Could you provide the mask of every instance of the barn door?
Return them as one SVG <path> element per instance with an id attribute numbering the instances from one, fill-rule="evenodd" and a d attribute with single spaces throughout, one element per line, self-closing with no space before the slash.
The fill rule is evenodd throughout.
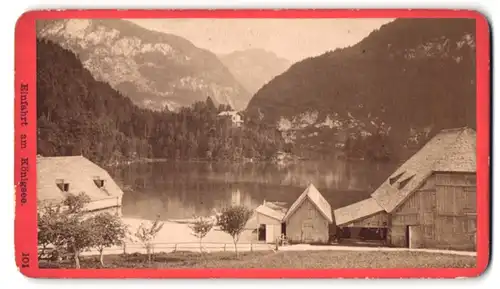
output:
<path id="1" fill-rule="evenodd" d="M 269 243 L 274 242 L 274 226 L 272 225 L 266 225 L 266 242 Z"/>
<path id="2" fill-rule="evenodd" d="M 408 247 L 411 249 L 418 248 L 422 248 L 423 246 L 423 242 L 422 233 L 420 227 L 415 225 L 412 225 L 407 227 L 408 232 L 407 233 L 408 243 Z"/>
<path id="3" fill-rule="evenodd" d="M 306 222 L 302 224 L 303 241 L 305 242 L 309 242 L 313 240 L 313 227 L 311 223 Z"/>

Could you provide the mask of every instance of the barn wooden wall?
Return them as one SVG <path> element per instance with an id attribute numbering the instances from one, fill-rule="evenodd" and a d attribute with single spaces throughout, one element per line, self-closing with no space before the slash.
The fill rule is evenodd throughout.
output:
<path id="1" fill-rule="evenodd" d="M 435 238 L 437 247 L 449 249 L 462 249 L 475 250 L 476 215 L 477 211 L 476 202 L 476 174 L 436 174 L 436 214 L 435 229 L 436 233 Z"/>
<path id="2" fill-rule="evenodd" d="M 306 199 L 286 222 L 286 232 L 287 238 L 293 242 L 310 243 L 324 243 L 328 242 L 329 236 L 329 224 L 327 220 L 310 200 Z M 307 240 L 304 234 L 304 226 L 310 226 L 312 231 L 312 238 Z"/>
<path id="3" fill-rule="evenodd" d="M 391 214 L 390 223 L 389 241 L 393 246 L 403 247 L 407 245 L 407 226 L 415 226 L 418 241 L 414 246 L 425 248 L 435 248 L 452 249 L 475 250 L 475 241 L 474 237 L 476 221 L 476 185 L 475 174 L 441 173 L 431 175 L 422 186 L 400 207 Z"/>

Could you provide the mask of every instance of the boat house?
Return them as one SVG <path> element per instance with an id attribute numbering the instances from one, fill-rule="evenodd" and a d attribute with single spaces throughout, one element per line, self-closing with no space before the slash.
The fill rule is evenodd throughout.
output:
<path id="1" fill-rule="evenodd" d="M 313 184 L 310 184 L 289 209 L 283 219 L 287 239 L 295 243 L 327 243 L 329 240 L 329 225 L 333 223 L 332 213 L 330 204 L 325 199 L 315 187 Z"/>
<path id="2" fill-rule="evenodd" d="M 37 156 L 37 199 L 39 206 L 43 204 L 53 205 L 58 204 L 71 194 L 76 195 L 82 192 L 89 196 L 91 201 L 85 208 L 88 213 L 109 212 L 121 216 L 121 208 L 123 192 L 110 176 L 106 170 L 82 156 L 45 157 Z"/>
<path id="3" fill-rule="evenodd" d="M 254 212 L 254 223 L 258 226 L 257 231 L 257 241 L 263 241 L 266 243 L 275 243 L 285 232 L 282 222 L 286 212 L 286 209 L 282 203 L 270 202 L 263 201 L 265 202 L 257 207 Z"/>
<path id="4" fill-rule="evenodd" d="M 387 244 L 398 247 L 450 249 L 459 250 L 476 250 L 476 132 L 469 128 L 442 130 L 435 136 L 382 183 L 369 198 L 360 202 L 335 210 L 334 214 L 337 226 L 343 229 L 376 229 Z"/>

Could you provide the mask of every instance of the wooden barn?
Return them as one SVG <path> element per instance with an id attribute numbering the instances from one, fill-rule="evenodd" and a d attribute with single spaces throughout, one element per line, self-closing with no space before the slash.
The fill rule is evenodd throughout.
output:
<path id="1" fill-rule="evenodd" d="M 361 228 L 378 230 L 387 244 L 398 247 L 421 248 L 430 248 L 464 250 L 476 250 L 476 132 L 469 128 L 443 130 L 434 137 L 419 151 L 408 160 L 380 185 L 370 198 L 354 204 L 335 210 L 334 214 L 337 226 L 343 228 Z"/>
<path id="2" fill-rule="evenodd" d="M 37 199 L 39 206 L 44 205 L 53 205 L 58 204 L 71 194 L 76 195 L 83 192 L 89 196 L 91 201 L 85 208 L 88 214 L 103 212 L 121 215 L 121 208 L 123 192 L 110 176 L 106 170 L 82 156 L 45 157 L 37 156 Z"/>
<path id="3" fill-rule="evenodd" d="M 283 219 L 287 239 L 292 242 L 297 243 L 327 243 L 329 240 L 329 225 L 333 223 L 331 206 L 314 186 L 311 183 L 292 205 Z"/>

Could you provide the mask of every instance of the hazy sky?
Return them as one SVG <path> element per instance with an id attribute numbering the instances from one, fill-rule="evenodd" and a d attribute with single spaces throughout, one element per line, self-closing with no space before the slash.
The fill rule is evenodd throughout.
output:
<path id="1" fill-rule="evenodd" d="M 355 44 L 368 35 L 372 31 L 393 19 L 167 19 L 136 19 L 131 21 L 144 27 L 181 36 L 189 40 L 198 47 L 207 49 L 216 53 L 227 53 L 237 50 L 242 50 L 252 48 L 262 48 L 273 52 L 280 56 L 292 61 L 300 60 L 304 58 L 321 54 L 326 51 Z"/>

